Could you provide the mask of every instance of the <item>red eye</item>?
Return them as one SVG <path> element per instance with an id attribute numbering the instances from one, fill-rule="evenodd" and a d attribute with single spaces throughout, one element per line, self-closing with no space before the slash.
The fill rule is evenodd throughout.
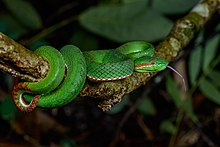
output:
<path id="1" fill-rule="evenodd" d="M 152 65 L 157 63 L 155 61 L 151 61 L 150 65 L 151 64 Z"/>

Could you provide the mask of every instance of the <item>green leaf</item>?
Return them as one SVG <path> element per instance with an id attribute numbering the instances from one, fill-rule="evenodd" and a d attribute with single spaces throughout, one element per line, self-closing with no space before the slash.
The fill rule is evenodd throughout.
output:
<path id="1" fill-rule="evenodd" d="M 70 138 L 63 138 L 61 139 L 59 144 L 63 147 L 77 147 L 78 146 L 74 140 Z"/>
<path id="2" fill-rule="evenodd" d="M 160 128 L 161 132 L 165 132 L 171 134 L 175 134 L 177 130 L 175 126 L 171 121 L 167 120 L 163 121 L 160 125 Z"/>
<path id="3" fill-rule="evenodd" d="M 17 21 L 16 20 L 16 19 L 9 15 L 0 15 L 0 32 L 2 32 L 8 36 L 9 36 L 14 39 L 16 40 L 17 39 L 23 35 L 25 35 L 28 31 L 28 29 L 27 29 L 23 26 Z"/>
<path id="4" fill-rule="evenodd" d="M 211 74 L 210 72 L 208 76 L 212 81 L 214 83 L 218 86 L 220 87 L 220 71 L 217 71 L 215 70 L 211 72 Z"/>
<path id="5" fill-rule="evenodd" d="M 183 100 L 182 98 L 181 100 L 180 94 L 180 90 L 179 90 L 177 85 L 176 84 L 170 77 L 170 76 L 167 77 L 166 86 L 167 90 L 171 97 L 174 102 L 178 108 L 183 108 L 184 110 L 187 114 L 192 120 L 193 122 L 197 123 L 198 121 L 198 120 L 193 110 L 191 99 L 191 97 L 187 97 Z"/>
<path id="6" fill-rule="evenodd" d="M 199 33 L 195 41 L 195 47 L 197 44 L 197 46 L 203 42 L 204 42 L 205 37 L 204 39 L 205 35 L 205 31 L 203 28 Z"/>
<path id="7" fill-rule="evenodd" d="M 186 2 L 186 0 L 155 0 L 151 1 L 153 2 L 153 8 L 160 12 L 168 14 L 175 14 L 175 15 L 179 13 L 186 13 L 184 12 L 188 11 L 200 1 L 198 0 L 191 0 Z"/>
<path id="8" fill-rule="evenodd" d="M 220 92 L 217 88 L 217 87 L 214 86 L 213 83 L 212 83 L 206 79 L 205 79 L 203 80 L 202 80 L 199 86 L 200 90 L 202 91 L 205 96 L 207 96 L 208 99 L 219 105 L 220 105 Z"/>
<path id="9" fill-rule="evenodd" d="M 145 115 L 154 115 L 156 113 L 156 109 L 151 99 L 147 97 L 145 97 L 138 106 L 137 109 L 142 113 Z"/>
<path id="10" fill-rule="evenodd" d="M 189 58 L 189 75 L 191 84 L 195 84 L 198 76 L 201 69 L 202 54 L 202 50 L 201 46 L 198 46 L 198 47 L 194 49 L 191 53 L 191 54 Z"/>
<path id="11" fill-rule="evenodd" d="M 215 32 L 220 31 L 220 23 L 216 26 L 215 31 L 217 31 Z"/>
<path id="12" fill-rule="evenodd" d="M 169 75 L 166 80 L 166 88 L 169 94 L 176 105 L 178 107 L 180 107 L 182 102 L 181 98 L 180 97 L 180 90 L 179 90 L 177 85 L 176 84 L 171 78 Z"/>
<path id="13" fill-rule="evenodd" d="M 182 105 L 184 109 L 184 110 L 188 116 L 190 119 L 191 117 L 191 119 L 194 123 L 198 124 L 198 122 L 199 122 L 197 117 L 193 109 L 192 104 L 192 98 L 190 97 L 186 97 L 183 101 Z"/>
<path id="14" fill-rule="evenodd" d="M 95 35 L 90 35 L 90 33 L 88 33 L 88 32 L 77 29 L 73 36 L 70 39 L 70 43 L 75 45 L 79 47 L 81 49 L 83 50 L 81 51 L 86 51 L 93 50 L 98 48 L 98 44 L 99 44 L 97 39 L 93 36 Z"/>
<path id="15" fill-rule="evenodd" d="M 18 112 L 16 107 L 13 102 L 11 98 L 7 98 L 3 100 L 0 104 L 0 112 L 1 118 L 5 119 L 6 120 L 11 120 L 15 118 L 17 112 Z"/>
<path id="16" fill-rule="evenodd" d="M 28 1 L 20 0 L 3 0 L 3 1 L 8 8 L 15 17 L 26 26 L 32 29 L 37 29 L 41 27 L 42 25 L 41 19 L 34 7 Z"/>
<path id="17" fill-rule="evenodd" d="M 138 2 L 121 5 L 111 5 L 105 6 L 93 7 L 89 9 L 80 15 L 79 20 L 82 26 L 91 31 L 97 34 L 112 40 L 119 42 L 124 42 L 134 40 L 144 40 L 153 41 L 158 40 L 163 38 L 167 35 L 170 30 L 172 26 L 172 22 L 163 16 L 159 13 L 147 7 L 145 2 L 138 1 Z"/>
<path id="18" fill-rule="evenodd" d="M 122 0 L 123 3 L 131 3 L 138 2 L 142 1 L 143 3 L 143 1 L 148 2 L 151 0 Z"/>
<path id="19" fill-rule="evenodd" d="M 203 70 L 207 70 L 206 69 L 209 65 L 215 56 L 216 55 L 216 51 L 217 51 L 220 39 L 220 35 L 217 35 L 215 36 L 209 40 L 205 46 L 204 51 L 204 55 L 203 66 Z"/>
<path id="20" fill-rule="evenodd" d="M 43 39 L 40 39 L 32 43 L 29 49 L 33 51 L 34 51 L 41 46 L 45 45 L 49 45 L 49 42 Z"/>

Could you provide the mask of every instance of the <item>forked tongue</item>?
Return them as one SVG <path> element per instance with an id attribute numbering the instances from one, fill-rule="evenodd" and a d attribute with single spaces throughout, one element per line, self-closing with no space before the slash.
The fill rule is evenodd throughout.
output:
<path id="1" fill-rule="evenodd" d="M 186 86 L 185 81 L 182 75 L 176 70 L 172 67 L 168 65 L 167 68 L 168 68 L 176 73 L 182 80 L 184 87 L 185 93 L 186 91 Z"/>

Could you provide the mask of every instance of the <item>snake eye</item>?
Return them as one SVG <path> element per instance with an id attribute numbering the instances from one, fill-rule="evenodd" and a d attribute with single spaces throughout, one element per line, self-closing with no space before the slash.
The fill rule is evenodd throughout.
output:
<path id="1" fill-rule="evenodd" d="M 153 65 L 157 63 L 155 61 L 150 61 L 152 62 L 149 64 Z"/>

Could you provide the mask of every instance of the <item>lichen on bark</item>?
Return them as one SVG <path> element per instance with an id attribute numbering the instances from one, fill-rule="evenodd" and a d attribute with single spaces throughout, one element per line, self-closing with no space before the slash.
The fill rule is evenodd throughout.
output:
<path id="1" fill-rule="evenodd" d="M 0 68 L 4 71 L 14 76 L 14 77 L 18 77 L 25 80 L 30 81 L 37 81 L 46 76 L 49 69 L 49 65 L 46 59 L 25 48 L 25 47 L 18 43 L 13 40 L 2 33 L 0 31 Z"/>

